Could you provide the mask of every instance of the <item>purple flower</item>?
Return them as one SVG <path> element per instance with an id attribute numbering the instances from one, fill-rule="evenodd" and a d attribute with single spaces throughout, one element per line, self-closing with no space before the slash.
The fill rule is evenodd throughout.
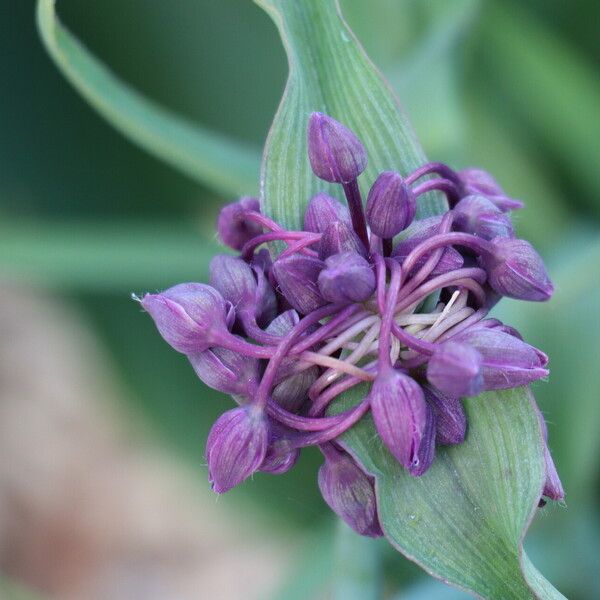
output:
<path id="1" fill-rule="evenodd" d="M 496 237 L 505 237 L 512 238 L 514 235 L 514 230 L 509 217 L 504 213 L 492 202 L 484 196 L 480 195 L 469 195 L 460 200 L 453 210 L 454 216 L 453 224 L 455 229 L 459 231 L 467 232 L 487 240 L 490 240 Z"/>
<path id="2" fill-rule="evenodd" d="M 315 257 L 296 254 L 277 259 L 273 266 L 273 274 L 279 285 L 279 289 L 292 307 L 302 314 L 308 314 L 327 302 L 321 295 L 317 285 L 318 276 L 324 266 L 324 262 Z"/>
<path id="3" fill-rule="evenodd" d="M 398 173 L 391 171 L 385 171 L 378 176 L 368 195 L 366 211 L 366 218 L 372 232 L 382 238 L 392 238 L 408 227 L 414 218 L 416 211 L 416 200 L 410 188 Z"/>
<path id="4" fill-rule="evenodd" d="M 546 272 L 542 259 L 528 241 L 498 237 L 492 240 L 490 252 L 482 255 L 481 261 L 488 274 L 488 280 L 493 289 L 504 296 L 529 301 L 547 301 L 555 290 Z"/>
<path id="5" fill-rule="evenodd" d="M 420 467 L 420 448 L 422 443 L 427 443 L 427 430 L 429 425 L 428 421 L 431 417 L 431 410 L 425 401 L 423 391 L 417 382 L 407 375 L 392 369 L 387 369 L 379 374 L 373 385 L 369 395 L 374 422 L 377 430 L 384 443 L 397 460 L 406 468 L 412 471 Z"/>
<path id="6" fill-rule="evenodd" d="M 315 175 L 341 186 L 348 206 L 322 192 L 309 199 L 302 231 L 289 230 L 259 212 L 258 200 L 246 197 L 222 209 L 217 226 L 220 240 L 241 252 L 239 256 L 217 256 L 211 263 L 211 286 L 194 283 L 178 285 L 160 294 L 146 294 L 141 301 L 167 342 L 187 356 L 199 377 L 209 386 L 232 395 L 238 407 L 223 414 L 215 423 L 208 438 L 206 455 L 214 490 L 221 494 L 257 472 L 284 473 L 294 466 L 301 447 L 317 445 L 326 458 L 319 472 L 319 486 L 328 505 L 359 534 L 381 536 L 373 479 L 346 453 L 339 449 L 340 437 L 370 410 L 378 437 L 411 476 L 422 476 L 433 463 L 437 445 L 458 445 L 465 439 L 468 423 L 461 399 L 482 391 L 522 386 L 548 375 L 546 354 L 526 343 L 515 329 L 486 314 L 504 296 L 527 300 L 548 300 L 553 288 L 540 257 L 528 242 L 514 238 L 508 213 L 522 204 L 508 197 L 487 172 L 472 168 L 459 172 L 441 163 L 426 163 L 404 177 L 390 170 L 380 174 L 372 184 L 365 210 L 357 179 L 368 164 L 364 146 L 346 127 L 324 114 L 312 113 L 308 129 L 309 158 Z M 413 221 L 419 197 L 434 190 L 446 195 L 451 209 L 446 214 Z M 546 472 L 545 497 L 562 500 L 564 492 L 543 433 Z M 358 404 L 339 414 L 328 410 L 339 395 L 367 382 L 371 388 Z M 283 250 L 271 256 L 266 246 Z"/>
<path id="7" fill-rule="evenodd" d="M 482 356 L 474 347 L 454 341 L 449 341 L 439 345 L 434 353 L 430 358 L 427 367 L 427 380 L 444 394 L 451 397 L 475 396 L 483 390 Z"/>
<path id="8" fill-rule="evenodd" d="M 237 316 L 244 326 L 256 326 L 257 322 L 273 318 L 276 311 L 276 298 L 273 290 L 266 278 L 262 269 L 251 266 L 240 258 L 227 255 L 217 255 L 210 262 L 210 283 L 223 297 L 235 307 Z"/>
<path id="9" fill-rule="evenodd" d="M 258 470 L 265 458 L 269 439 L 269 427 L 264 412 L 251 404 L 246 406 L 235 408 L 226 412 L 215 422 L 208 436 L 206 448 L 206 458 L 208 463 L 209 475 L 213 490 L 219 494 L 223 493 L 234 487 L 249 477 Z"/>
<path id="10" fill-rule="evenodd" d="M 219 391 L 232 395 L 249 396 L 254 393 L 260 380 L 260 373 L 259 362 L 256 358 L 245 356 L 239 353 L 225 348 L 215 347 L 199 353 L 188 354 L 188 358 L 199 378 L 208 386 Z"/>
<path id="11" fill-rule="evenodd" d="M 462 443 L 465 439 L 467 427 L 467 421 L 465 412 L 460 398 L 455 398 L 446 396 L 439 391 L 426 384 L 423 389 L 426 400 L 431 407 L 435 416 L 436 432 L 436 443 L 442 445 L 454 445 Z"/>
<path id="12" fill-rule="evenodd" d="M 373 269 L 366 259 L 355 252 L 349 251 L 333 255 L 326 259 L 324 268 L 320 273 L 318 279 L 318 285 L 321 295 L 327 300 L 334 303 L 361 302 L 371 297 L 376 287 L 375 276 Z"/>
<path id="13" fill-rule="evenodd" d="M 548 375 L 548 370 L 544 368 L 547 363 L 547 357 L 535 348 L 517 338 L 498 329 L 478 328 L 471 328 L 456 335 L 452 340 L 463 343 L 477 350 L 482 358 L 481 370 L 483 379 L 483 389 L 488 390 L 506 389 L 525 385 Z"/>
<path id="14" fill-rule="evenodd" d="M 141 300 L 141 305 L 150 314 L 163 338 L 177 351 L 188 354 L 201 352 L 218 343 L 226 332 L 233 313 L 231 308 L 215 288 L 199 283 L 186 283 L 177 285 L 159 294 L 146 294 Z"/>
<path id="15" fill-rule="evenodd" d="M 299 457 L 299 449 L 295 447 L 292 438 L 293 433 L 280 427 L 272 427 L 270 437 L 265 457 L 260 467 L 260 471 L 272 474 L 282 474 L 290 470 L 296 463 Z"/>
<path id="16" fill-rule="evenodd" d="M 309 160 L 313 171 L 318 177 L 326 181 L 338 183 L 347 183 L 356 179 L 364 170 L 367 164 L 367 155 L 363 146 L 354 133 L 337 121 L 323 113 L 315 112 L 310 115 L 307 135 Z"/>
<path id="17" fill-rule="evenodd" d="M 364 246 L 359 238 L 350 225 L 342 221 L 334 221 L 324 229 L 319 246 L 319 257 L 323 260 L 330 256 L 344 252 L 351 251 L 365 257 L 367 256 L 367 250 Z"/>
<path id="18" fill-rule="evenodd" d="M 243 197 L 236 202 L 227 205 L 222 208 L 217 221 L 217 230 L 219 238 L 224 244 L 236 250 L 241 250 L 245 243 L 263 232 L 261 225 L 244 217 L 244 212 L 249 211 L 254 211 L 258 212 L 260 210 L 258 198 L 250 197 Z"/>
<path id="19" fill-rule="evenodd" d="M 439 232 L 441 221 L 441 216 L 435 216 L 413 222 L 411 226 L 403 233 L 403 239 L 397 242 L 392 253 L 392 257 L 402 263 L 407 256 L 418 246 L 424 241 Z M 462 267 L 464 260 L 461 254 L 455 249 L 451 247 L 444 248 L 440 259 L 432 273 L 433 275 L 437 275 L 447 272 L 456 270 Z M 415 266 L 415 270 L 421 268 L 430 257 L 433 251 L 427 253 L 418 260 Z"/>
<path id="20" fill-rule="evenodd" d="M 358 466 L 348 454 L 339 451 L 329 445 L 322 447 L 326 462 L 319 468 L 318 483 L 324 499 L 333 511 L 355 531 L 360 534 L 371 537 L 380 537 L 382 533 L 378 518 L 375 493 L 372 481 Z"/>
<path id="21" fill-rule="evenodd" d="M 351 220 L 350 214 L 348 208 L 337 200 L 333 198 L 325 193 L 319 193 L 312 198 L 308 205 L 304 215 L 304 230 L 308 232 L 323 233 L 330 224 L 336 221 L 341 221 L 350 224 Z"/>

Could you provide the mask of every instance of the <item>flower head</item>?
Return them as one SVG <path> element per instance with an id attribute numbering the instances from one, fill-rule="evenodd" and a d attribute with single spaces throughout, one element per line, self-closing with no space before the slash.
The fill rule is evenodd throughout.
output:
<path id="1" fill-rule="evenodd" d="M 312 113 L 308 126 L 308 151 L 313 170 L 320 179 L 340 184 L 348 206 L 321 192 L 308 201 L 303 230 L 289 230 L 260 212 L 256 199 L 245 198 L 222 209 L 217 226 L 221 240 L 241 252 L 238 257 L 218 256 L 211 263 L 211 286 L 195 283 L 178 285 L 160 294 L 148 294 L 140 300 L 169 344 L 187 355 L 199 377 L 211 387 L 233 395 L 240 406 L 223 414 L 212 427 L 207 444 L 209 474 L 215 491 L 222 493 L 259 471 L 275 474 L 292 469 L 303 446 L 318 445 L 326 459 L 319 472 L 319 487 L 328 505 L 355 530 L 365 535 L 381 535 L 373 479 L 341 448 L 341 435 L 371 411 L 376 434 L 394 457 L 413 477 L 423 476 L 435 460 L 436 446 L 461 444 L 469 433 L 463 398 L 480 392 L 521 386 L 548 376 L 546 355 L 523 340 L 516 330 L 487 315 L 502 296 L 526 300 L 547 300 L 553 290 L 541 258 L 528 242 L 515 238 L 509 212 L 522 204 L 508 197 L 488 173 L 474 168 L 459 172 L 439 163 L 427 163 L 406 176 L 388 170 L 373 180 L 365 211 L 357 180 L 366 167 L 366 150 L 348 128 L 322 113 Z M 414 219 L 420 196 L 435 189 L 447 195 L 450 209 L 443 215 Z M 546 497 L 560 499 L 565 495 L 546 445 Z M 341 393 L 366 383 L 371 386 L 357 404 L 340 413 L 334 405 Z M 278 256 L 271 256 L 266 246 L 271 241 L 285 247 Z"/>

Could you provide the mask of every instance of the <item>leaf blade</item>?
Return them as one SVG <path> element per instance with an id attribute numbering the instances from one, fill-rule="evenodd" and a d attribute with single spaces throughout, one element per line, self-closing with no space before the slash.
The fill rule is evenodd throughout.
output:
<path id="1" fill-rule="evenodd" d="M 522 557 L 521 542 L 541 493 L 544 475 L 541 430 L 528 391 L 512 390 L 466 401 L 471 423 L 470 441 L 451 449 L 442 449 L 430 472 L 421 478 L 411 478 L 383 448 L 368 415 L 342 437 L 346 447 L 375 478 L 382 525 L 391 543 L 433 575 L 485 598 L 552 598 L 554 593 Z M 353 129 L 369 151 L 370 165 L 362 181 L 374 179 L 376 172 L 391 168 L 404 172 L 426 161 L 423 153 L 391 93 L 350 33 L 334 1 L 302 0 L 294 3 L 281 0 L 256 0 L 275 19 L 288 54 L 290 73 L 286 89 L 267 142 L 261 176 L 261 200 L 263 211 L 289 227 L 298 227 L 311 193 L 330 189 L 312 175 L 306 154 L 305 128 L 308 115 L 313 110 L 324 111 Z M 409 535 L 412 520 L 401 495 L 411 493 L 432 516 L 436 527 L 418 531 L 419 535 Z M 469 480 L 469 468 L 493 450 L 485 467 L 491 482 Z M 453 502 L 454 521 L 450 523 L 438 506 L 426 504 L 433 492 Z M 367 389 L 359 385 L 336 401 L 337 409 L 347 408 L 363 398 Z M 421 216 L 443 211 L 445 203 L 437 196 L 420 205 Z M 478 496 L 482 488 L 494 514 L 484 511 Z M 507 464 L 514 476 L 502 486 Z M 521 424 L 517 435 L 512 429 L 514 419 Z M 464 545 L 463 532 L 475 539 Z M 491 397 L 503 400 L 483 402 Z M 494 445 L 486 438 L 493 434 Z M 512 512 L 505 507 L 516 504 Z M 527 457 L 522 465 L 518 458 Z M 523 574 L 521 559 L 527 571 Z"/>
<path id="2" fill-rule="evenodd" d="M 161 107 L 120 80 L 89 52 L 60 22 L 55 12 L 55 0 L 37 0 L 37 21 L 40 34 L 47 51 L 61 72 L 85 99 L 113 126 L 137 145 L 189 176 L 221 193 L 238 195 L 252 193 L 256 188 L 256 180 L 259 170 L 259 153 L 255 148 L 198 125 L 193 124 Z"/>

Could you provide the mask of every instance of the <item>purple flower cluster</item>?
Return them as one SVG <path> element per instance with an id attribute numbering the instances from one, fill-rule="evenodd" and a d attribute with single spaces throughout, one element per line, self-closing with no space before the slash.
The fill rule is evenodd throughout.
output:
<path id="1" fill-rule="evenodd" d="M 546 301 L 554 290 L 539 255 L 529 243 L 515 237 L 509 213 L 523 204 L 508 197 L 488 173 L 474 168 L 458 172 L 440 163 L 428 163 L 406 177 L 389 170 L 378 175 L 368 194 L 365 211 L 357 180 L 368 162 L 364 147 L 351 131 L 325 114 L 312 113 L 308 126 L 308 149 L 311 166 L 318 178 L 341 185 L 348 206 L 322 192 L 313 197 L 306 208 L 303 231 L 289 231 L 260 212 L 258 199 L 246 197 L 223 208 L 217 222 L 219 238 L 240 256 L 222 255 L 212 259 L 210 284 L 186 283 L 140 299 L 167 343 L 188 357 L 197 375 L 210 387 L 232 395 L 239 406 L 224 413 L 211 428 L 206 450 L 210 479 L 216 493 L 223 493 L 258 471 L 281 474 L 293 466 L 302 447 L 318 445 L 326 459 L 317 478 L 324 499 L 336 513 L 360 534 L 381 536 L 372 477 L 345 451 L 339 437 L 370 411 L 379 436 L 392 455 L 412 476 L 423 476 L 434 459 L 436 445 L 460 444 L 466 437 L 467 421 L 461 399 L 485 391 L 518 387 L 547 376 L 547 355 L 523 341 L 517 331 L 486 315 L 502 296 L 531 301 Z M 446 195 L 450 209 L 443 215 L 415 220 L 418 198 L 434 190 Z M 328 410 L 340 394 L 367 381 L 371 389 L 359 403 L 343 412 Z M 560 499 L 565 496 L 547 447 L 545 497 Z M 273 241 L 286 246 L 274 260 L 265 245 Z"/>

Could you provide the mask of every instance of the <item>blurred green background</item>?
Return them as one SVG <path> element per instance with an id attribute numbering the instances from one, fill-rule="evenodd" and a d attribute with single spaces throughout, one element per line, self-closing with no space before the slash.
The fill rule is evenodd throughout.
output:
<path id="1" fill-rule="evenodd" d="M 528 204 L 516 217 L 518 234 L 531 240 L 546 258 L 558 291 L 549 305 L 521 306 L 506 300 L 496 311 L 551 356 L 551 379 L 533 390 L 549 423 L 551 448 L 568 495 L 566 506 L 547 506 L 537 518 L 525 544 L 538 568 L 569 598 L 600 598 L 600 530 L 597 503 L 600 420 L 600 172 L 598 165 L 600 130 L 600 46 L 597 31 L 600 7 L 595 0 L 369 0 L 342 0 L 344 14 L 371 56 L 397 91 L 430 158 L 462 167 L 474 164 L 491 170 L 508 192 Z M 112 380 L 115 421 L 133 429 L 132 437 L 172 458 L 195 484 L 190 494 L 199 507 L 210 498 L 196 489 L 208 488 L 202 448 L 210 425 L 229 400 L 201 385 L 183 357 L 172 352 L 129 298 L 130 293 L 157 289 L 186 280 L 204 280 L 215 243 L 213 225 L 220 205 L 231 199 L 201 185 L 138 149 L 98 117 L 61 76 L 44 51 L 35 28 L 33 0 L 0 0 L 0 70 L 4 84 L 0 100 L 0 278 L 0 314 L 11 315 L 11 303 L 27 304 L 27 298 L 65 310 L 76 322 L 72 344 L 84 354 L 91 345 L 103 355 L 97 378 Z M 284 86 L 287 68 L 279 37 L 268 17 L 249 0 L 106 0 L 99 2 L 60 0 L 58 10 L 64 23 L 113 71 L 141 92 L 174 111 L 245 144 L 258 157 Z M 248 597 L 319 598 L 327 595 L 336 554 L 327 539 L 331 518 L 316 489 L 317 454 L 308 450 L 294 471 L 278 478 L 262 474 L 218 500 L 220 512 L 257 523 L 259 532 L 289 553 L 289 561 L 255 589 L 246 589 Z M 15 594 L 29 594 L 21 586 L 57 598 L 193 598 L 210 596 L 131 591 L 131 595 L 104 595 L 90 584 L 80 596 L 33 568 L 24 550 L 16 561 L 15 545 L 24 531 L 18 530 L 0 549 L 0 567 Z M 426 579 L 416 568 L 382 544 L 388 596 L 402 598 L 459 598 L 465 596 Z M 22 333 L 17 326 L 1 330 L 7 349 Z M 224 575 L 236 546 L 219 548 Z M 26 441 L 30 435 L 27 420 L 17 418 L 16 427 Z M 9 498 L 11 491 L 0 470 L 0 498 Z M 33 452 L 46 452 L 40 440 L 23 446 Z M 117 495 L 129 494 L 125 481 L 112 490 Z M 0 420 L 4 412 L 6 389 L 0 388 Z M 39 365 L 31 359 L 27 370 L 34 379 Z M 37 332 L 48 343 L 42 317 Z M 91 338 L 78 338 L 82 327 Z M 16 395 L 27 404 L 26 391 Z"/>

